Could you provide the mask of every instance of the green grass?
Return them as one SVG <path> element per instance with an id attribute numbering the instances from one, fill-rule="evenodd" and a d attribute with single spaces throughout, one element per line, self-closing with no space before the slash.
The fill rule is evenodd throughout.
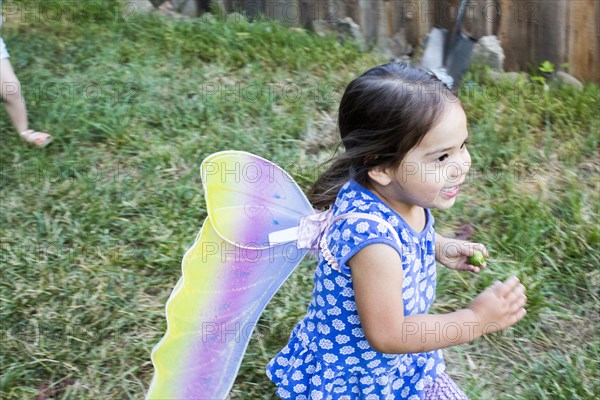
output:
<path id="1" fill-rule="evenodd" d="M 344 85 L 360 72 L 384 60 L 376 54 L 358 52 L 355 47 L 269 22 L 180 21 L 137 15 L 122 19 L 107 11 L 95 21 L 82 17 L 34 21 L 13 16 L 5 23 L 3 35 L 11 54 L 11 61 L 23 85 L 33 127 L 50 131 L 57 139 L 45 150 L 30 149 L 18 140 L 4 113 L 0 113 L 2 145 L 1 206 L 2 281 L 0 286 L 2 337 L 0 396 L 7 399 L 52 398 L 142 398 L 153 374 L 149 353 L 165 331 L 164 304 L 180 275 L 180 262 L 206 215 L 198 168 L 203 157 L 225 148 L 251 151 L 290 169 L 302 187 L 307 188 L 317 175 L 316 164 L 332 155 L 333 146 L 315 147 L 308 136 L 320 133 L 337 107 Z M 598 301 L 599 271 L 598 186 L 599 170 L 598 145 L 600 89 L 590 84 L 581 92 L 553 87 L 548 105 L 539 86 L 513 87 L 503 84 L 496 99 L 479 90 L 461 93 L 470 121 L 473 172 L 455 208 L 436 214 L 438 232 L 450 234 L 465 222 L 475 226 L 474 239 L 487 244 L 493 258 L 487 271 L 475 276 L 440 269 L 436 312 L 464 307 L 485 285 L 516 272 L 528 287 L 529 315 L 513 330 L 445 351 L 450 372 L 473 399 L 595 399 L 600 394 L 598 364 Z M 231 398 L 272 399 L 274 390 L 264 373 L 264 365 L 284 345 L 295 322 L 304 315 L 312 289 L 313 260 L 305 260 L 268 306 L 250 343 Z M 474 68 L 464 81 L 476 89 L 492 85 L 485 72 Z M 551 118 L 551 133 L 546 123 L 547 111 Z"/>

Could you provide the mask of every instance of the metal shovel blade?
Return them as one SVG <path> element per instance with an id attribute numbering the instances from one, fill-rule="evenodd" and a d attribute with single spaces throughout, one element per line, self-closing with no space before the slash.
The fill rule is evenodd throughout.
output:
<path id="1" fill-rule="evenodd" d="M 454 82 L 458 83 L 465 72 L 469 64 L 472 51 L 477 40 L 465 34 L 464 32 L 460 31 L 454 43 L 452 44 L 447 56 L 445 68 L 449 75 L 453 78 Z"/>

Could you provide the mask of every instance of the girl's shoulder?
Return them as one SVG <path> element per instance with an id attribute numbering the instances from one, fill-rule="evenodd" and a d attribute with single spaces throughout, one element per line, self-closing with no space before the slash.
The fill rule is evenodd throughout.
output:
<path id="1" fill-rule="evenodd" d="M 342 187 L 332 209 L 333 215 L 333 222 L 328 231 L 326 231 L 322 245 L 324 258 L 333 268 L 345 274 L 350 275 L 350 269 L 347 262 L 352 256 L 366 246 L 378 243 L 390 245 L 400 254 L 402 242 L 396 230 L 400 222 L 393 211 L 371 192 L 354 181 L 350 181 Z"/>
<path id="2" fill-rule="evenodd" d="M 357 213 L 372 214 L 381 217 L 392 217 L 395 213 L 373 193 L 369 190 L 355 181 L 350 179 L 340 190 L 333 206 L 333 215 L 337 216 L 350 213 Z"/>

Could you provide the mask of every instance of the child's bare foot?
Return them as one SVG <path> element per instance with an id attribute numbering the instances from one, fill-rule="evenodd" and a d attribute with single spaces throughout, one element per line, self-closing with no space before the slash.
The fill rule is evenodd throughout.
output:
<path id="1" fill-rule="evenodd" d="M 46 146 L 51 143 L 53 139 L 51 135 L 47 133 L 34 131 L 35 130 L 26 130 L 19 134 L 22 139 L 26 142 L 38 148 L 42 148 Z"/>

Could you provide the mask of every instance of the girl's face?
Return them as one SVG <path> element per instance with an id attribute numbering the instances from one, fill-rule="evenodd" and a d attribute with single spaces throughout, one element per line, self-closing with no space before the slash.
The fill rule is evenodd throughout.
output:
<path id="1" fill-rule="evenodd" d="M 468 135 L 466 116 L 461 106 L 456 102 L 448 105 L 437 124 L 426 134 L 422 141 L 407 154 L 398 168 L 380 171 L 378 178 L 376 173 L 370 173 L 370 177 L 384 186 L 378 186 L 377 190 L 392 207 L 401 212 L 410 212 L 412 207 L 447 209 L 453 205 L 460 190 L 460 185 L 464 182 L 472 160 L 466 147 Z"/>

